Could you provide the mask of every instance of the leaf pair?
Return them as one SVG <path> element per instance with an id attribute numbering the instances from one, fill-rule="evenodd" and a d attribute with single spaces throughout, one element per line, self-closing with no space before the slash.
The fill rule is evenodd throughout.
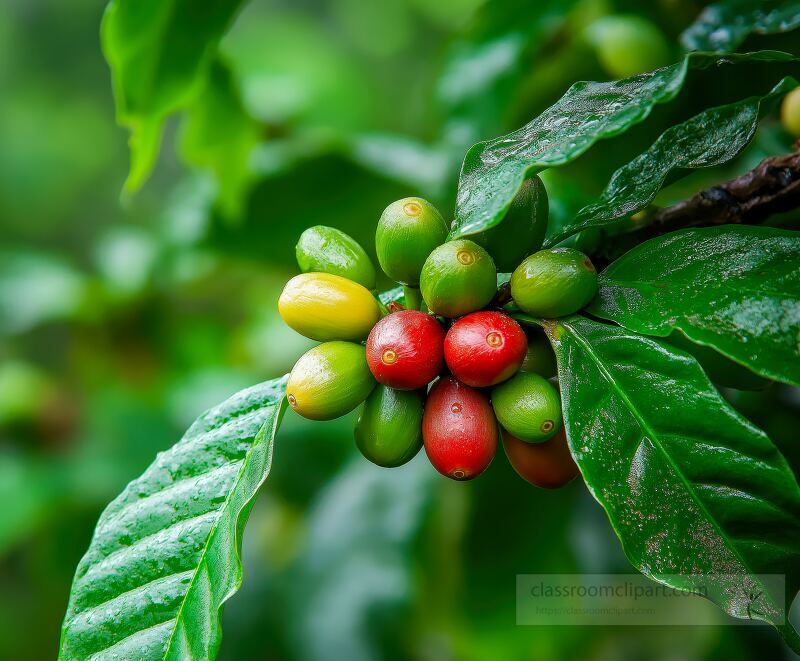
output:
<path id="1" fill-rule="evenodd" d="M 471 235 L 487 230 L 501 222 L 525 178 L 546 168 L 565 164 L 577 158 L 598 141 L 619 135 L 645 119 L 656 105 L 670 101 L 681 91 L 690 71 L 753 62 L 771 63 L 796 61 L 792 55 L 771 51 L 721 56 L 707 53 L 691 53 L 678 63 L 624 80 L 605 82 L 580 82 L 573 85 L 559 101 L 522 128 L 505 136 L 473 146 L 465 156 L 458 187 L 456 212 L 450 235 L 453 238 Z M 761 102 L 750 99 L 747 109 L 731 108 L 720 112 L 730 113 L 740 122 L 732 132 L 738 145 L 752 133 L 752 121 L 748 123 L 747 118 L 761 114 Z M 725 149 L 725 138 L 721 137 L 715 144 L 716 155 L 710 153 L 706 157 L 711 164 L 738 152 Z M 714 134 L 708 118 L 700 117 L 697 121 Z M 777 96 L 789 83 L 785 81 L 772 92 Z M 579 230 L 565 229 L 560 236 L 566 236 Z M 695 150 L 699 159 L 703 158 L 701 144 Z M 686 140 L 696 139 L 696 134 L 686 134 Z M 709 138 L 704 145 L 710 149 L 713 138 Z M 769 94 L 764 100 L 771 100 L 775 97 Z M 663 150 L 663 144 L 658 149 L 659 156 Z"/>

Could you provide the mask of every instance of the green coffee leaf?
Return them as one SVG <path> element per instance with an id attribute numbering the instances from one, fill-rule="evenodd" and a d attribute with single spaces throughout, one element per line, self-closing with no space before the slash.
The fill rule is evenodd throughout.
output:
<path id="1" fill-rule="evenodd" d="M 597 202 L 586 206 L 557 233 L 547 238 L 545 245 L 550 246 L 586 228 L 607 225 L 645 208 L 655 197 L 671 176 L 680 171 L 717 166 L 732 160 L 750 143 L 761 119 L 783 95 L 796 87 L 798 82 L 791 78 L 785 78 L 764 97 L 751 97 L 738 102 L 708 109 L 682 123 L 667 129 L 650 148 L 616 171 Z"/>
<path id="2" fill-rule="evenodd" d="M 647 576 L 678 589 L 706 588 L 708 597 L 734 617 L 757 619 L 775 624 L 790 644 L 799 649 L 797 635 L 783 620 L 797 588 L 800 563 L 800 489 L 785 459 L 762 431 L 743 418 L 722 399 L 695 360 L 687 354 L 654 339 L 577 316 L 544 323 L 557 357 L 566 431 L 570 447 L 590 491 L 603 506 L 631 564 Z M 779 594 L 763 575 L 785 575 L 786 594 Z"/>
<path id="3" fill-rule="evenodd" d="M 160 454 L 142 476 L 133 481 L 100 517 L 91 545 L 77 569 L 63 626 L 59 659 L 114 658 L 159 659 L 174 658 L 213 658 L 221 642 L 220 610 L 224 602 L 240 587 L 242 576 L 240 549 L 244 524 L 257 491 L 269 472 L 274 437 L 284 409 L 285 376 L 244 390 L 202 415 L 175 446 Z"/>
<path id="4" fill-rule="evenodd" d="M 250 156 L 255 146 L 259 143 L 261 134 L 259 124 L 244 110 L 238 86 L 229 69 L 219 60 L 215 60 L 209 68 L 202 90 L 190 105 L 182 129 L 181 152 L 184 159 L 192 165 L 213 171 L 219 188 L 217 203 L 224 216 L 235 219 L 241 215 L 242 202 L 251 179 Z"/>
<path id="5" fill-rule="evenodd" d="M 786 62 L 794 59 L 790 54 L 772 51 L 723 56 L 693 52 L 676 64 L 648 73 L 617 81 L 603 82 L 579 82 L 573 85 L 559 101 L 521 129 L 496 139 L 474 145 L 465 156 L 458 187 L 455 217 L 449 238 L 466 236 L 486 230 L 500 223 L 510 204 L 526 177 L 546 168 L 565 164 L 577 158 L 599 140 L 619 135 L 646 118 L 655 105 L 670 101 L 679 93 L 685 82 L 689 71 L 744 62 Z"/>
<path id="6" fill-rule="evenodd" d="M 697 51 L 728 52 L 734 51 L 751 33 L 768 34 L 790 31 L 800 26 L 800 1 L 794 0 L 722 0 L 705 8 L 693 24 L 687 28 L 681 36 L 681 42 L 687 50 Z"/>
<path id="7" fill-rule="evenodd" d="M 130 129 L 131 168 L 125 189 L 134 191 L 142 185 L 154 165 L 159 148 L 163 123 L 168 115 L 186 106 L 196 95 L 221 38 L 243 0 L 208 0 L 204 2 L 192 2 L 188 0 L 111 0 L 104 15 L 101 31 L 103 49 L 110 66 L 114 87 L 118 121 Z"/>
<path id="8" fill-rule="evenodd" d="M 724 226 L 684 230 L 653 239 L 638 246 L 606 268 L 599 277 L 599 293 L 588 309 L 592 314 L 614 321 L 631 330 L 664 338 L 676 328 L 694 342 L 712 347 L 729 358 L 766 377 L 800 386 L 800 233 L 766 227 L 744 226 Z"/>

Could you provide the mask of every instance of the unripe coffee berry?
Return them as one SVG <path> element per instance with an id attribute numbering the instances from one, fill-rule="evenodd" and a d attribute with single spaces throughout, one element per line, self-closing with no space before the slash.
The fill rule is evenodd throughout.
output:
<path id="1" fill-rule="evenodd" d="M 372 262 L 360 244 L 347 234 L 335 228 L 320 225 L 306 229 L 301 235 L 296 248 L 296 256 L 299 267 L 304 272 L 322 272 L 341 276 L 358 283 L 368 289 L 374 289 L 376 280 L 376 273 Z"/>
<path id="2" fill-rule="evenodd" d="M 396 389 L 407 390 L 422 388 L 439 375 L 443 366 L 443 353 L 444 331 L 438 321 L 432 315 L 412 310 L 402 310 L 388 315 L 376 324 L 369 334 L 366 346 L 367 358 L 370 370 L 378 382 Z"/>
<path id="3" fill-rule="evenodd" d="M 448 227 L 441 215 L 435 207 L 424 199 L 416 197 L 409 197 L 394 202 L 385 209 L 379 220 L 375 236 L 377 257 L 382 270 L 392 279 L 405 285 L 415 286 L 419 284 L 422 267 L 431 251 L 447 239 Z"/>
<path id="4" fill-rule="evenodd" d="M 470 238 L 485 248 L 492 258 L 498 271 L 503 272 L 512 272 L 525 256 L 540 249 L 544 239 L 547 227 L 549 210 L 548 198 L 544 184 L 538 176 L 532 176 L 524 181 L 522 187 L 513 200 L 505 216 L 499 224 L 492 228 Z"/>
<path id="5" fill-rule="evenodd" d="M 386 467 L 394 467 L 402 465 L 414 457 L 422 446 L 421 428 L 423 413 L 423 398 L 420 391 L 401 391 L 379 384 L 365 402 L 355 426 L 354 433 L 357 446 L 363 455 L 369 460 L 379 466 Z"/>
<path id="6" fill-rule="evenodd" d="M 445 360 L 449 369 L 458 380 L 472 387 L 488 387 L 504 381 L 514 375 L 520 368 L 526 355 L 527 339 L 524 332 L 518 323 L 505 314 L 493 311 L 478 311 L 465 316 L 456 321 L 449 330 L 445 338 L 444 349 Z"/>
<path id="7" fill-rule="evenodd" d="M 495 455 L 498 437 L 497 424 L 488 399 L 484 394 L 461 383 L 451 377 L 445 377 L 435 384 L 428 395 L 423 416 L 422 430 L 425 449 L 431 463 L 441 474 L 456 480 L 466 480 L 474 478 L 486 469 Z"/>
<path id="8" fill-rule="evenodd" d="M 421 274 L 420 287 L 425 303 L 432 312 L 445 317 L 458 317 L 486 306 L 493 298 L 497 289 L 496 268 L 491 258 L 484 248 L 469 240 L 461 239 L 442 244 L 431 253 L 425 263 Z"/>
<path id="9" fill-rule="evenodd" d="M 314 420 L 330 420 L 350 412 L 366 399 L 376 384 L 367 366 L 364 347 L 355 343 L 339 341 L 333 341 L 321 344 L 309 350 L 297 361 L 288 378 L 286 390 L 287 399 L 291 407 L 302 416 Z"/>
<path id="10" fill-rule="evenodd" d="M 550 489 L 558 488 L 568 483 L 579 474 L 579 470 L 571 455 L 563 428 L 551 439 L 542 443 L 527 443 L 515 437 L 504 429 L 502 433 L 502 439 L 505 452 L 514 470 L 525 480 L 538 487 Z"/>
<path id="11" fill-rule="evenodd" d="M 339 340 L 359 341 L 364 339 L 381 316 L 379 305 L 372 293 L 360 284 L 336 275 L 325 273 L 306 273 L 294 277 L 285 286 L 278 303 L 279 312 L 285 323 L 300 334 L 318 341 Z"/>
<path id="12" fill-rule="evenodd" d="M 585 254 L 570 248 L 553 248 L 535 253 L 526 258 L 513 273 L 510 281 L 512 297 L 518 306 L 527 313 L 538 317 L 553 318 L 565 316 L 576 312 L 588 304 L 597 292 L 597 273 L 590 259 Z"/>
<path id="13" fill-rule="evenodd" d="M 545 441 L 554 436 L 562 426 L 562 416 L 560 398 L 558 392 L 552 384 L 538 374 L 520 372 L 509 380 L 494 387 L 492 391 L 492 404 L 499 423 L 512 434 L 524 441 L 536 443 Z"/>

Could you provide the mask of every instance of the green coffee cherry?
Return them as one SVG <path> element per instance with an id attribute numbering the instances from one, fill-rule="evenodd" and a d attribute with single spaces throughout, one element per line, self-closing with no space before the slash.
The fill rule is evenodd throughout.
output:
<path id="1" fill-rule="evenodd" d="M 314 420 L 328 420 L 340 417 L 351 411 L 364 401 L 376 385 L 375 381 L 367 365 L 365 349 L 362 345 L 343 341 L 334 341 L 321 344 L 305 353 L 294 366 L 287 381 L 286 394 L 290 406 L 303 417 Z"/>
<path id="2" fill-rule="evenodd" d="M 374 325 L 382 317 L 379 304 L 371 292 L 361 285 L 343 277 L 326 273 L 306 273 L 294 277 L 286 284 L 278 302 L 279 313 L 287 325 L 302 335 L 318 341 L 339 340 L 364 340 Z"/>
<path id="3" fill-rule="evenodd" d="M 562 317 L 573 313 L 584 307 L 593 298 L 597 291 L 597 273 L 591 261 L 585 254 L 570 248 L 555 248 L 540 251 L 526 258 L 513 273 L 511 279 L 511 294 L 517 305 L 524 311 L 534 316 L 548 318 Z"/>
<path id="4" fill-rule="evenodd" d="M 783 100 L 781 108 L 781 120 L 784 127 L 793 137 L 800 138 L 800 87 L 797 87 L 786 95 Z"/>
<path id="5" fill-rule="evenodd" d="M 495 295 L 497 287 L 496 269 L 493 260 L 484 249 L 472 241 L 464 239 L 459 239 L 444 244 L 435 249 L 426 260 L 422 270 L 420 286 L 424 300 L 429 309 L 436 314 L 447 317 L 458 317 L 483 307 L 489 303 Z"/>
<path id="6" fill-rule="evenodd" d="M 302 272 L 320 272 L 332 274 L 347 278 L 362 285 L 368 289 L 374 289 L 376 280 L 376 273 L 370 258 L 361 246 L 349 235 L 335 228 L 319 225 L 307 229 L 302 233 L 296 247 L 296 258 Z"/>
<path id="7" fill-rule="evenodd" d="M 559 394 L 553 385 L 543 377 L 537 374 L 525 372 L 520 372 L 511 379 L 494 387 L 491 394 L 494 411 L 500 424 L 514 436 L 524 441 L 534 443 L 543 442 L 554 436 L 562 428 L 562 415 Z"/>
<path id="8" fill-rule="evenodd" d="M 498 225 L 480 234 L 470 237 L 477 243 L 484 247 L 492 258 L 499 272 L 512 272 L 525 256 L 541 248 L 547 227 L 549 208 L 548 198 L 544 185 L 538 175 L 525 180 L 522 187 L 515 197 L 506 215 Z"/>
<path id="9" fill-rule="evenodd" d="M 601 65 L 612 78 L 625 78 L 670 64 L 670 48 L 664 35 L 656 25 L 644 18 L 634 15 L 613 15 L 598 19 L 587 28 L 586 35 L 589 41 L 595 49 Z"/>
<path id="10" fill-rule="evenodd" d="M 766 387 L 770 381 L 722 355 L 712 348 L 694 343 L 679 331 L 674 331 L 665 341 L 675 347 L 687 352 L 697 360 L 711 381 L 719 385 L 740 390 L 760 390 Z"/>
<path id="11" fill-rule="evenodd" d="M 525 372 L 530 372 L 538 374 L 546 378 L 550 378 L 556 375 L 557 369 L 555 355 L 548 340 L 546 338 L 543 333 L 539 332 L 528 337 L 528 343 L 526 355 L 520 369 Z"/>
<path id="12" fill-rule="evenodd" d="M 401 391 L 379 384 L 365 402 L 356 424 L 354 432 L 357 446 L 363 455 L 369 460 L 379 466 L 386 467 L 394 467 L 402 465 L 414 457 L 422 446 L 422 437 L 421 430 L 423 407 L 422 394 L 418 391 Z"/>
<path id="13" fill-rule="evenodd" d="M 446 223 L 435 207 L 425 200 L 417 197 L 411 197 L 399 200 L 389 205 L 381 215 L 376 232 L 376 250 L 379 263 L 383 271 L 392 279 L 405 285 L 415 286 L 419 284 L 422 267 L 431 251 L 445 241 L 448 231 Z"/>

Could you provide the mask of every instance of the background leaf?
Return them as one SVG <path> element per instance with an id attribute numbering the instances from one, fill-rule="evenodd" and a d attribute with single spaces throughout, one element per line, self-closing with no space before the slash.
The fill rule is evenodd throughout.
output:
<path id="1" fill-rule="evenodd" d="M 101 30 L 103 49 L 111 69 L 119 123 L 130 128 L 131 166 L 126 188 L 134 191 L 143 184 L 154 164 L 158 152 L 164 120 L 170 114 L 186 106 L 199 90 L 205 73 L 221 37 L 241 5 L 242 0 L 209 0 L 200 4 L 189 0 L 112 0 L 107 7 Z"/>
<path id="2" fill-rule="evenodd" d="M 423 452 L 413 460 L 395 471 L 382 470 L 358 456 L 319 494 L 310 513 L 306 553 L 300 556 L 292 574 L 293 589 L 289 605 L 293 627 L 293 647 L 302 659 L 325 661 L 332 658 L 365 661 L 382 657 L 381 649 L 409 643 L 393 623 L 411 608 L 414 598 L 413 566 L 416 559 L 414 546 L 431 514 L 435 497 L 441 496 L 442 483 L 427 461 Z"/>
<path id="3" fill-rule="evenodd" d="M 577 0 L 542 0 L 534 4 L 520 0 L 502 2 L 489 2 L 482 6 L 475 16 L 467 33 L 452 45 L 438 81 L 437 95 L 449 117 L 449 132 L 466 133 L 473 141 L 494 134 L 513 105 L 511 101 L 520 93 L 520 83 L 528 68 L 526 64 L 544 48 L 550 38 L 562 31 Z"/>
<path id="4" fill-rule="evenodd" d="M 630 561 L 643 573 L 667 585 L 683 589 L 705 584 L 709 597 L 734 617 L 759 619 L 781 625 L 797 588 L 800 553 L 800 489 L 784 458 L 763 432 L 740 416 L 721 397 L 692 357 L 664 344 L 620 328 L 576 316 L 544 324 L 557 356 L 566 430 L 571 450 L 590 490 L 605 509 Z M 771 594 L 757 574 L 780 574 L 786 576 L 786 594 Z"/>
<path id="5" fill-rule="evenodd" d="M 689 50 L 697 51 L 732 52 L 752 33 L 771 34 L 789 31 L 800 26 L 800 3 L 796 0 L 723 0 L 705 8 L 695 22 L 681 34 L 681 43 Z"/>
<path id="6" fill-rule="evenodd" d="M 601 272 L 599 293 L 588 309 L 592 314 L 614 321 L 631 330 L 664 337 L 677 328 L 694 342 L 713 347 L 726 356 L 769 378 L 800 386 L 800 233 L 771 228 L 747 226 L 724 226 L 684 230 L 653 239 L 633 249 Z"/>
<path id="7" fill-rule="evenodd" d="M 646 118 L 655 105 L 669 101 L 679 93 L 685 82 L 688 70 L 745 62 L 786 62 L 794 59 L 791 55 L 772 51 L 722 56 L 699 53 L 687 55 L 682 61 L 652 72 L 617 81 L 603 82 L 580 82 L 573 85 L 560 100 L 522 128 L 505 136 L 475 145 L 467 152 L 462 167 L 458 188 L 455 219 L 450 234 L 451 238 L 474 234 L 492 227 L 501 221 L 525 177 L 552 166 L 562 165 L 578 157 L 599 140 L 619 135 Z"/>
<path id="8" fill-rule="evenodd" d="M 284 408 L 285 377 L 245 389 L 201 416 L 173 448 L 161 454 L 142 476 L 128 485 L 122 494 L 110 504 L 99 520 L 90 548 L 78 566 L 63 627 L 60 659 L 103 657 L 148 659 L 213 657 L 220 643 L 219 609 L 238 588 L 242 577 L 240 550 L 243 528 L 257 489 L 265 479 L 271 463 L 272 445 Z"/>
<path id="9" fill-rule="evenodd" d="M 181 152 L 185 160 L 193 165 L 213 170 L 218 186 L 218 207 L 227 218 L 238 218 L 242 211 L 241 206 L 251 180 L 250 155 L 262 136 L 259 124 L 246 112 L 242 104 L 237 83 L 228 67 L 217 58 L 210 67 L 202 91 L 188 109 L 183 127 L 181 146 Z"/>
<path id="10" fill-rule="evenodd" d="M 599 200 L 583 208 L 556 234 L 547 238 L 544 246 L 551 246 L 586 228 L 603 226 L 643 209 L 652 201 L 671 176 L 687 170 L 717 166 L 732 160 L 749 144 L 755 134 L 759 121 L 773 106 L 775 101 L 797 86 L 797 81 L 786 77 L 765 96 L 748 98 L 738 102 L 706 110 L 684 122 L 669 128 L 657 139 L 649 149 L 615 172 Z"/>

